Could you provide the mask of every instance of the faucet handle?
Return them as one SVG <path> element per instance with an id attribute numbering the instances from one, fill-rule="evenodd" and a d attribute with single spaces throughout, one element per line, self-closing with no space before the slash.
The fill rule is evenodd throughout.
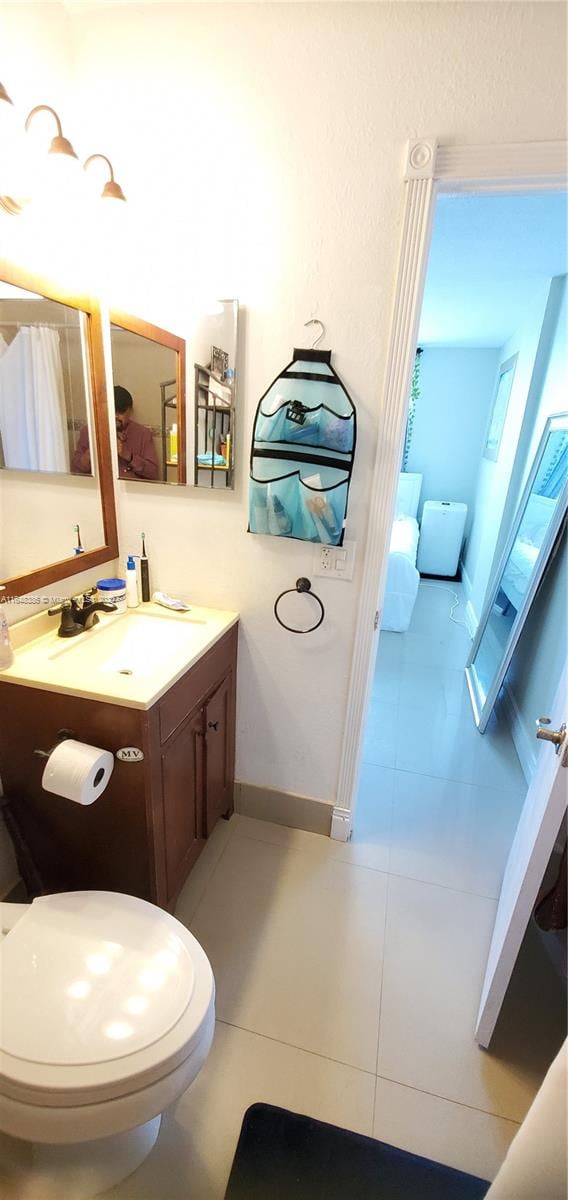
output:
<path id="1" fill-rule="evenodd" d="M 93 602 L 93 598 L 97 590 L 96 586 L 92 586 L 92 587 L 74 595 L 71 597 L 70 602 L 73 608 L 77 611 L 82 611 L 84 607 L 89 607 Z"/>
<path id="2" fill-rule="evenodd" d="M 71 599 L 63 599 L 60 604 L 52 608 L 48 609 L 48 615 L 56 615 L 68 610 L 72 607 L 72 603 Z"/>

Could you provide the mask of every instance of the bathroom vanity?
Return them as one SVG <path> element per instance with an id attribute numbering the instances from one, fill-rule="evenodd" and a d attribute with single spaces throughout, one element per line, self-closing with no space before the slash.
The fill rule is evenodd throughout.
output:
<path id="1" fill-rule="evenodd" d="M 125 614 L 104 616 L 96 628 L 71 639 L 58 639 L 56 622 L 42 614 L 18 625 L 15 665 L 0 674 L 0 778 L 46 890 L 96 889 L 128 892 L 171 910 L 185 880 L 219 817 L 229 817 L 233 807 L 237 614 L 196 608 L 187 613 L 167 613 L 151 603 Z M 105 792 L 87 807 L 45 791 L 41 783 L 46 760 L 34 752 L 52 750 L 65 729 L 76 739 L 111 751 L 115 756 L 114 769 Z"/>

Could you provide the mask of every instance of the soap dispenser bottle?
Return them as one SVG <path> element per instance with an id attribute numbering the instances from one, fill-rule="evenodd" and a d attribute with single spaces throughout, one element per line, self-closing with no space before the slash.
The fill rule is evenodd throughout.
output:
<path id="1" fill-rule="evenodd" d="M 139 601 L 136 566 L 135 557 L 131 554 L 127 560 L 126 583 L 126 600 L 128 608 L 135 608 L 139 606 Z"/>
<path id="2" fill-rule="evenodd" d="M 3 604 L 0 603 L 0 670 L 10 667 L 14 661 L 14 654 L 11 642 L 8 621 Z M 4 592 L 5 588 L 3 584 L 0 590 Z"/>

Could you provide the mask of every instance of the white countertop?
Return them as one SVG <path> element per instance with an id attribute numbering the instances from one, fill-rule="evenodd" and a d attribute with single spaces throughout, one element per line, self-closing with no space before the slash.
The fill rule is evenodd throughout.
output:
<path id="1" fill-rule="evenodd" d="M 14 663 L 9 669 L 0 670 L 0 681 L 96 700 L 138 709 L 148 709 L 238 621 L 238 613 L 192 606 L 187 612 L 173 612 L 151 602 L 121 614 L 99 614 L 100 620 L 95 627 L 71 638 L 58 638 L 59 617 L 38 614 L 10 627 L 16 657 Z"/>

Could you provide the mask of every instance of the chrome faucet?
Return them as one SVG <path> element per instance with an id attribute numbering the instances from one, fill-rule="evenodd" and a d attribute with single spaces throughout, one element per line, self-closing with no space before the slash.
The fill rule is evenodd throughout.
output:
<path id="1" fill-rule="evenodd" d="M 72 637 L 90 629 L 99 622 L 98 612 L 115 612 L 117 607 L 114 603 L 104 602 L 94 602 L 92 598 L 96 591 L 95 586 L 85 592 L 64 600 L 57 606 L 47 611 L 49 615 L 61 614 L 61 620 L 58 632 L 58 637 Z"/>

